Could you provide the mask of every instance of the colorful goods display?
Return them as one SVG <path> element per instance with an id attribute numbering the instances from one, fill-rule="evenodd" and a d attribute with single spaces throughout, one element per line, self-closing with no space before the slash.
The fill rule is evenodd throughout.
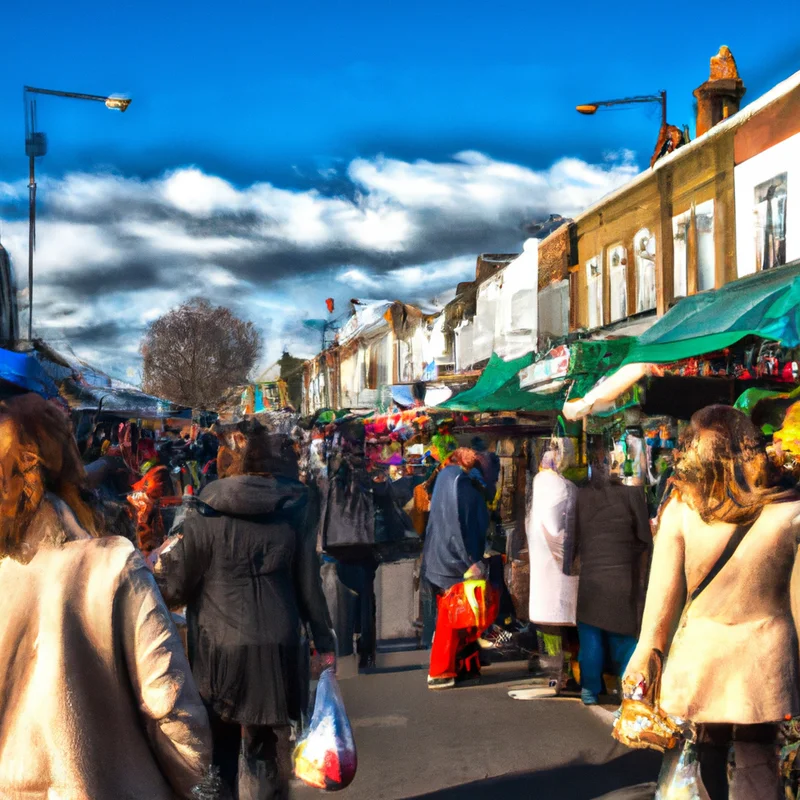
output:
<path id="1" fill-rule="evenodd" d="M 294 767 L 296 777 L 309 786 L 329 791 L 339 791 L 350 785 L 355 777 L 357 769 L 357 751 L 350 723 L 346 713 L 340 690 L 333 669 L 329 668 L 323 672 L 318 683 L 313 713 L 308 729 L 297 744 L 294 753 Z"/>

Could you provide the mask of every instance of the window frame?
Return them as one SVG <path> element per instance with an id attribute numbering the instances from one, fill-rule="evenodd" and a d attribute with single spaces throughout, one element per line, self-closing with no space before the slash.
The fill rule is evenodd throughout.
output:
<path id="1" fill-rule="evenodd" d="M 629 283 L 630 277 L 628 267 L 628 248 L 621 242 L 616 242 L 605 249 L 606 272 L 608 277 L 608 288 L 609 306 L 608 310 L 609 324 L 613 324 L 627 319 L 630 315 L 628 300 L 629 300 Z M 615 318 L 614 313 L 615 288 L 613 279 L 617 273 L 622 273 L 621 298 L 623 305 L 623 312 L 621 316 Z M 612 264 L 613 257 L 619 250 L 623 254 L 617 266 Z"/>
<path id="2" fill-rule="evenodd" d="M 592 257 L 586 261 L 584 265 L 587 293 L 587 315 L 586 319 L 588 329 L 591 330 L 605 326 L 605 282 L 603 272 L 603 262 L 602 253 Z M 599 319 L 594 325 L 592 322 L 593 294 L 592 289 L 594 282 L 599 283 Z"/>

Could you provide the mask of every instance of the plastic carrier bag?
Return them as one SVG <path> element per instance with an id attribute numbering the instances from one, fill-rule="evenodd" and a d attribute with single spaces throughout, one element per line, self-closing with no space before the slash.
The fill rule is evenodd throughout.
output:
<path id="1" fill-rule="evenodd" d="M 710 800 L 701 778 L 700 768 L 695 745 L 687 740 L 681 745 L 666 752 L 659 777 L 655 800 Z"/>
<path id="2" fill-rule="evenodd" d="M 330 667 L 322 673 L 318 684 L 313 714 L 308 729 L 297 744 L 294 753 L 295 776 L 309 786 L 330 791 L 336 791 L 346 788 L 354 779 L 357 768 L 357 753 L 354 739 L 334 670 Z"/>

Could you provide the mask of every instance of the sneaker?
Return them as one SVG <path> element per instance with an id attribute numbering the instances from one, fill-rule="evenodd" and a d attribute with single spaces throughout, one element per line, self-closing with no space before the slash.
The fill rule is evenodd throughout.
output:
<path id="1" fill-rule="evenodd" d="M 594 693 L 587 689 L 581 689 L 581 699 L 584 705 L 588 706 L 597 705 L 599 704 L 599 698 Z"/>
<path id="2" fill-rule="evenodd" d="M 455 678 L 433 678 L 428 675 L 427 681 L 427 685 L 430 690 L 440 690 L 455 688 Z"/>
<path id="3" fill-rule="evenodd" d="M 483 649 L 498 649 L 509 646 L 513 641 L 513 634 L 509 631 L 497 625 L 492 625 L 478 640 L 479 646 Z"/>

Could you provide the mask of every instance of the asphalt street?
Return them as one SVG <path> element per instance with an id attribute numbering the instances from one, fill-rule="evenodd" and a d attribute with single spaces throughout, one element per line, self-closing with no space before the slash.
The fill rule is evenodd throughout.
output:
<path id="1" fill-rule="evenodd" d="M 499 665 L 485 668 L 481 685 L 433 693 L 426 688 L 426 653 L 413 653 L 382 660 L 374 673 L 341 679 L 340 683 L 356 740 L 359 761 L 357 777 L 349 788 L 336 794 L 344 800 L 390 800 L 523 799 L 592 800 L 613 792 L 613 798 L 637 798 L 648 793 L 628 788 L 656 780 L 661 757 L 651 752 L 633 752 L 617 744 L 610 736 L 610 712 L 585 708 L 577 699 L 559 698 L 517 701 L 508 697 L 507 691 L 527 678 L 525 664 Z M 321 796 L 319 791 L 298 786 L 292 797 L 303 800 Z"/>

